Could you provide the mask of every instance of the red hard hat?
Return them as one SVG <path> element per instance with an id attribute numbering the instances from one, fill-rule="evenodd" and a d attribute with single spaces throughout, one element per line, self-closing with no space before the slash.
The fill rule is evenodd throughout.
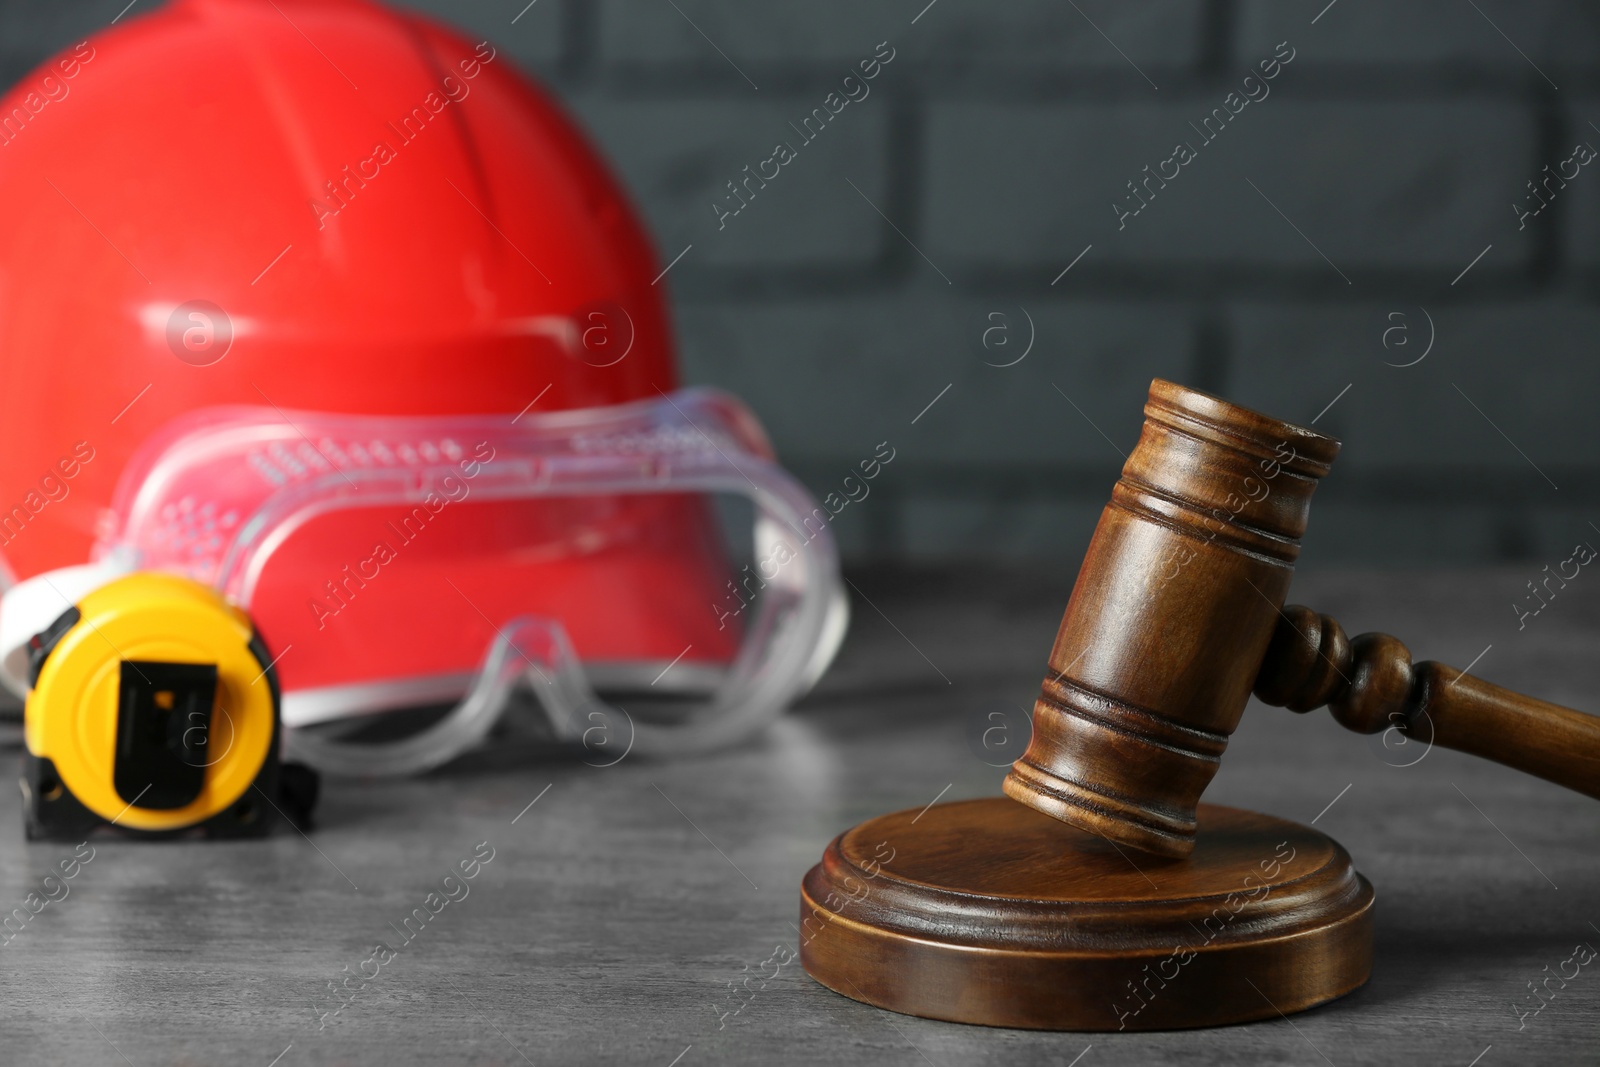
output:
<path id="1" fill-rule="evenodd" d="M 577 130 L 504 56 L 424 20 L 365 0 L 182 0 L 102 33 L 24 78 L 0 105 L 0 200 L 18 207 L 0 233 L 0 546 L 12 581 L 86 560 L 119 479 L 139 445 L 187 411 L 245 404 L 292 419 L 295 411 L 397 416 L 542 413 L 660 399 L 677 385 L 657 259 L 618 185 Z M 526 611 L 560 618 L 585 661 L 722 665 L 735 655 L 739 629 L 725 624 L 730 572 L 714 517 L 703 496 L 661 495 L 486 502 L 441 516 L 380 579 L 350 587 L 340 568 L 372 554 L 371 516 L 335 512 L 308 523 L 274 555 L 250 605 L 262 636 L 284 655 L 278 667 L 286 692 L 324 692 L 374 708 L 445 695 L 478 662 L 501 620 Z"/>

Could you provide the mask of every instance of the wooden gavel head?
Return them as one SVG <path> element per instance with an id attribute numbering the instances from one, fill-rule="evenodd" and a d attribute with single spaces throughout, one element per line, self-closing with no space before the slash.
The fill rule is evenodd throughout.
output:
<path id="1" fill-rule="evenodd" d="M 1033 740 L 1003 783 L 1008 796 L 1047 814 L 1145 852 L 1181 857 L 1193 850 L 1197 806 L 1236 727 L 1279 623 L 1315 487 L 1339 452 L 1340 441 L 1159 379 L 1150 387 L 1142 433 L 1099 521 L 1050 654 L 1049 670 L 1035 708 Z"/>

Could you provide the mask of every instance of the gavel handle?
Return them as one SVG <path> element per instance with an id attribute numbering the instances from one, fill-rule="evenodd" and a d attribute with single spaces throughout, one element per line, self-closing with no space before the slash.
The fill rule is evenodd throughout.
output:
<path id="1" fill-rule="evenodd" d="M 1360 733 L 1375 733 L 1394 728 L 1419 741 L 1456 749 L 1506 765 L 1600 799 L 1600 718 L 1506 690 L 1433 660 L 1412 665 L 1407 647 L 1389 634 L 1367 633 L 1349 640 L 1336 620 L 1295 604 L 1285 609 L 1257 676 L 1254 693 L 1264 702 L 1302 713 L 1327 704 L 1339 723 Z"/>

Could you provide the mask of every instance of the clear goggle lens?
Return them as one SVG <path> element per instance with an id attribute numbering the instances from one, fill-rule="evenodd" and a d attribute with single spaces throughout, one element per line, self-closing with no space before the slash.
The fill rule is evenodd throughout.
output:
<path id="1" fill-rule="evenodd" d="M 670 755 L 727 745 L 759 729 L 810 687 L 825 670 L 843 637 L 848 614 L 828 517 L 800 484 L 777 465 L 757 420 L 737 399 L 713 390 L 691 389 L 627 405 L 518 416 L 394 417 L 291 412 L 257 408 L 208 409 L 177 422 L 144 447 L 125 471 L 96 545 L 93 566 L 59 573 L 46 597 L 36 577 L 8 591 L 0 615 L 0 654 L 14 683 L 19 644 L 58 615 L 71 591 L 137 568 L 169 571 L 207 582 L 246 611 L 260 594 L 269 563 L 298 530 L 327 515 L 361 509 L 417 506 L 459 487 L 464 463 L 472 463 L 471 494 L 475 501 L 533 501 L 560 498 L 730 494 L 747 498 L 754 511 L 753 558 L 778 562 L 746 616 L 742 644 L 707 694 L 675 703 L 668 715 L 639 715 L 600 698 L 561 619 L 527 613 L 493 621 L 495 634 L 463 698 L 407 737 L 357 741 L 350 717 L 298 699 L 292 688 L 285 696 L 286 756 L 338 775 L 404 775 L 435 767 L 480 744 L 497 724 L 588 748 L 593 764 L 613 763 L 628 753 Z"/>

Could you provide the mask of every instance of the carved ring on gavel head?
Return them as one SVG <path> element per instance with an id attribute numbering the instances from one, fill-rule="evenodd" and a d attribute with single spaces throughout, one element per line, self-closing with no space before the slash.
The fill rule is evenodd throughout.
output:
<path id="1" fill-rule="evenodd" d="M 1036 708 L 1033 739 L 1002 785 L 1008 796 L 1056 818 L 1146 852 L 1182 858 L 1194 848 L 1196 805 L 1213 776 L 1252 690 L 1265 702 L 1304 712 L 1328 703 L 1338 722 L 1361 733 L 1393 729 L 1521 769 L 1600 798 L 1600 719 L 1512 693 L 1438 663 L 1412 664 L 1404 644 L 1385 634 L 1347 638 L 1337 622 L 1303 607 L 1283 607 L 1314 488 L 1338 454 L 1339 441 L 1159 379 L 1150 388 L 1143 431 L 1096 529 L 1055 641 Z"/>

